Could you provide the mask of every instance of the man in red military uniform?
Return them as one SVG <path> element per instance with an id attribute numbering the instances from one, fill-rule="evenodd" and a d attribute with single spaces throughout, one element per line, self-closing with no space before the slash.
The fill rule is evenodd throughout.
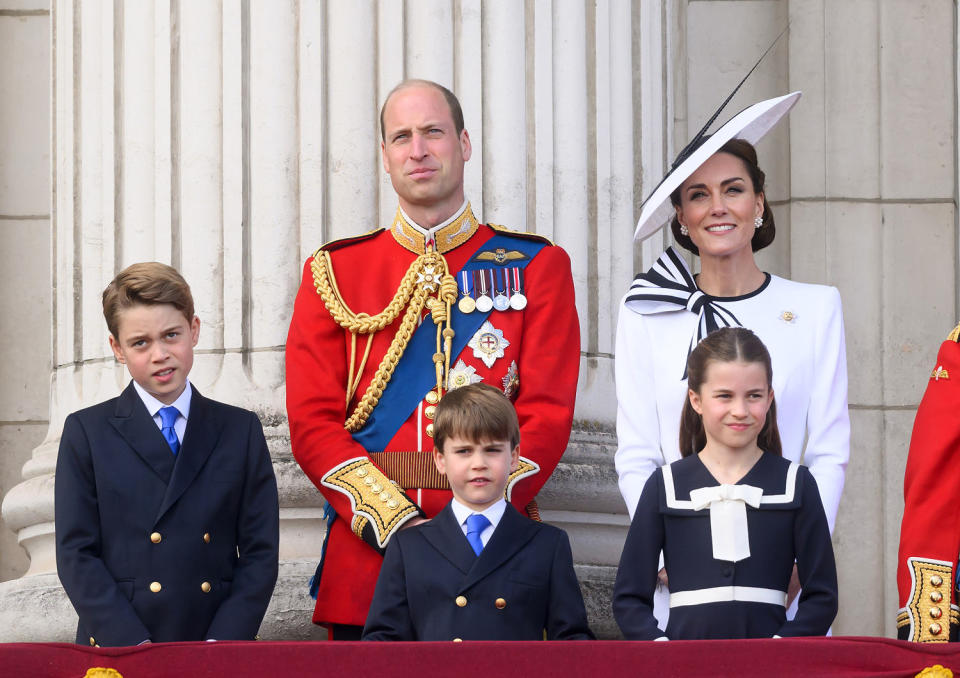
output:
<path id="1" fill-rule="evenodd" d="M 898 563 L 898 586 L 901 605 L 897 618 L 898 638 L 919 642 L 939 642 L 956 641 L 958 633 L 957 582 L 957 565 L 960 552 L 960 511 L 957 504 L 960 497 L 960 342 L 960 324 L 942 345 L 915 420 L 908 457 L 904 485 L 905 506 L 901 529 Z"/>
<path id="2" fill-rule="evenodd" d="M 328 501 L 329 527 L 317 579 L 314 622 L 332 628 L 334 639 L 358 638 L 372 598 L 385 546 L 395 531 L 435 516 L 451 499 L 450 487 L 432 463 L 432 420 L 437 402 L 448 389 L 480 381 L 502 388 L 515 404 L 521 425 L 520 466 L 508 482 L 507 499 L 519 509 L 535 514 L 534 497 L 556 467 L 569 438 L 579 365 L 579 331 L 569 259 L 564 251 L 543 238 L 478 223 L 463 193 L 463 170 L 472 148 L 455 95 L 434 82 L 406 80 L 389 94 L 381 112 L 382 158 L 400 202 L 392 227 L 324 245 L 306 262 L 286 346 L 287 406 L 293 455 Z"/>

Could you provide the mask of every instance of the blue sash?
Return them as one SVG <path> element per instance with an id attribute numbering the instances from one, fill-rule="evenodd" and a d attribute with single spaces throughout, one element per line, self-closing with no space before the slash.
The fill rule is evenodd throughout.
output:
<path id="1" fill-rule="evenodd" d="M 388 443 L 422 400 L 425 393 L 436 384 L 436 370 L 424 368 L 433 365 L 431 358 L 436 351 L 436 325 L 431 321 L 425 320 L 415 331 L 394 371 L 376 407 L 363 428 L 351 436 L 368 451 L 383 451 Z M 498 233 L 483 244 L 478 250 L 486 251 L 502 248 L 523 253 L 527 258 L 509 262 L 509 268 L 524 268 L 545 246 L 544 242 Z M 451 358 L 458 356 L 492 311 L 484 313 L 477 311 L 464 315 L 454 303 L 451 308 L 451 326 L 455 333 L 452 344 Z M 476 261 L 473 254 L 461 271 L 468 271 L 493 268 L 490 261 Z"/>

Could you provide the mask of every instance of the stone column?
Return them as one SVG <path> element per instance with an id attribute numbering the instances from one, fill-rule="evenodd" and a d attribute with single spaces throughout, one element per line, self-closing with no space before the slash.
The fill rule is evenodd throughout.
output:
<path id="1" fill-rule="evenodd" d="M 804 99 L 790 118 L 791 267 L 794 278 L 837 285 L 843 298 L 850 382 L 851 459 L 834 537 L 839 572 L 840 610 L 834 629 L 840 633 L 896 636 L 895 616 L 899 604 L 896 583 L 897 555 L 903 503 L 903 473 L 916 408 L 935 365 L 937 350 L 960 316 L 957 219 L 956 8 L 953 2 L 912 3 L 820 0 L 790 3 L 790 87 L 804 89 Z M 838 31 L 840 26 L 857 26 L 855 31 Z"/>
<path id="2" fill-rule="evenodd" d="M 568 528 L 596 630 L 605 635 L 616 634 L 609 611 L 609 590 L 627 522 L 612 468 L 614 405 L 612 358 L 616 309 L 635 267 L 631 244 L 641 177 L 660 175 L 667 133 L 664 48 L 672 9 L 669 2 L 462 0 L 282 0 L 113 2 L 56 0 L 52 9 L 54 122 L 53 363 L 49 432 L 4 500 L 3 516 L 32 558 L 28 576 L 0 584 L 0 640 L 71 640 L 76 619 L 56 579 L 53 545 L 53 477 L 62 422 L 69 412 L 117 395 L 129 378 L 109 353 L 99 294 L 115 273 L 133 261 L 156 259 L 180 268 L 193 288 L 202 327 L 191 380 L 203 394 L 255 410 L 264 424 L 281 492 L 281 578 L 260 634 L 265 638 L 312 638 L 321 635 L 309 623 L 313 603 L 305 593 L 322 545 L 321 496 L 292 461 L 284 404 L 283 348 L 304 258 L 323 242 L 390 223 L 397 201 L 380 163 L 378 113 L 385 94 L 404 77 L 428 77 L 451 87 L 460 96 L 475 150 L 465 176 L 468 195 L 481 219 L 545 234 L 567 248 L 572 257 L 583 348 L 576 425 L 569 451 L 541 497 L 544 518 Z M 637 154 L 641 127 L 659 140 Z M 642 100 L 637 93 L 640 77 L 655 83 Z"/>

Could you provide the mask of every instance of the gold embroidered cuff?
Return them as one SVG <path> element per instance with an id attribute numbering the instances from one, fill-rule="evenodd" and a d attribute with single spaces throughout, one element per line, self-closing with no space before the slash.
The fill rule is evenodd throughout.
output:
<path id="1" fill-rule="evenodd" d="M 505 497 L 508 502 L 511 501 L 512 490 L 516 483 L 524 478 L 534 475 L 540 471 L 540 466 L 535 462 L 520 455 L 518 464 L 518 468 L 509 475 L 505 491 Z"/>
<path id="2" fill-rule="evenodd" d="M 360 535 L 365 526 L 358 518 L 364 518 L 372 528 L 378 547 L 384 548 L 390 537 L 401 525 L 420 513 L 419 508 L 366 457 L 359 457 L 345 462 L 333 468 L 320 480 L 324 486 L 341 492 L 349 496 L 354 514 L 351 524 L 354 533 Z"/>
<path id="3" fill-rule="evenodd" d="M 951 606 L 951 591 L 953 584 L 953 564 L 945 561 L 910 557 L 908 561 L 911 577 L 912 586 L 906 609 L 910 627 L 907 639 L 916 642 L 948 642 L 950 635 L 950 625 L 954 615 Z M 901 626 L 901 614 L 898 618 L 898 627 Z"/>
<path id="4" fill-rule="evenodd" d="M 351 530 L 358 538 L 363 539 L 363 530 L 369 523 L 366 517 L 360 514 L 355 514 L 351 522 Z"/>

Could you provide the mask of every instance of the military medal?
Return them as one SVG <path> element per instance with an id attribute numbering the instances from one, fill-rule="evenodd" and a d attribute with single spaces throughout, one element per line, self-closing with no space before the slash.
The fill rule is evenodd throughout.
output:
<path id="1" fill-rule="evenodd" d="M 510 365 L 506 374 L 502 379 L 503 389 L 505 396 L 509 398 L 515 393 L 519 385 L 518 367 L 516 360 L 513 360 Z"/>
<path id="2" fill-rule="evenodd" d="M 454 367 L 450 370 L 448 378 L 448 390 L 453 390 L 460 387 L 484 381 L 482 377 L 476 374 L 476 368 L 466 365 L 462 359 L 459 359 Z"/>
<path id="3" fill-rule="evenodd" d="M 479 283 L 476 288 L 478 292 L 478 296 L 475 305 L 476 310 L 486 314 L 493 309 L 493 300 L 490 296 L 491 292 L 488 286 L 487 278 L 484 270 L 474 271 L 474 279 L 475 283 Z"/>
<path id="4" fill-rule="evenodd" d="M 495 296 L 493 302 L 494 308 L 499 311 L 507 311 L 510 307 L 510 301 L 506 293 L 506 277 L 503 270 L 490 270 L 491 285 L 491 289 L 495 290 Z M 501 278 L 504 282 L 503 287 L 500 287 Z"/>
<path id="5" fill-rule="evenodd" d="M 467 344 L 472 348 L 475 357 L 481 359 L 487 367 L 491 368 L 496 360 L 504 356 L 504 350 L 511 343 L 503 337 L 503 331 L 495 328 L 487 319 Z"/>
<path id="6" fill-rule="evenodd" d="M 458 302 L 458 307 L 461 312 L 467 314 L 472 313 L 476 308 L 476 303 L 472 296 L 471 281 L 471 276 L 469 271 L 461 271 L 460 276 L 461 291 L 462 295 Z"/>
<path id="7" fill-rule="evenodd" d="M 515 310 L 521 310 L 525 308 L 527 304 L 527 297 L 523 294 L 524 288 L 523 270 L 519 268 L 514 268 L 506 273 L 512 277 L 512 286 L 513 292 L 510 298 L 510 306 Z"/>

